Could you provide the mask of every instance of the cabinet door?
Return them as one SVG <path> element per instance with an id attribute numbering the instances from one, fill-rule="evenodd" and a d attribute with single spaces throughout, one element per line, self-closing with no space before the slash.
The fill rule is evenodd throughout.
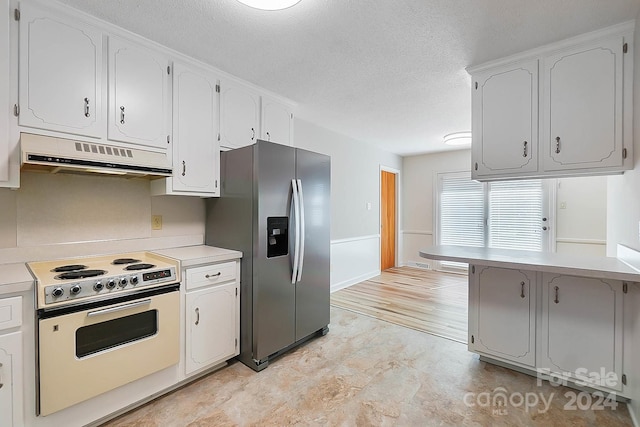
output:
<path id="1" fill-rule="evenodd" d="M 494 175 L 511 175 L 537 171 L 538 131 L 538 60 L 533 60 L 520 63 L 474 76 L 474 88 L 472 92 L 473 178 Z"/>
<path id="2" fill-rule="evenodd" d="M 263 96 L 261 100 L 262 112 L 262 139 L 286 145 L 293 146 L 293 115 L 290 107 L 271 98 Z"/>
<path id="3" fill-rule="evenodd" d="M 216 90 L 217 80 L 214 76 L 192 70 L 180 64 L 175 64 L 173 79 L 173 133 L 174 137 L 173 146 L 173 165 L 174 169 L 173 190 L 210 193 L 218 196 L 219 164 L 218 117 L 218 98 Z"/>
<path id="4" fill-rule="evenodd" d="M 545 171 L 574 169 L 618 167 L 623 166 L 623 124 L 622 120 L 623 106 L 623 37 L 614 37 L 598 44 L 566 51 L 543 59 L 543 85 L 542 102 L 543 114 L 541 139 L 544 148 L 542 153 Z"/>
<path id="5" fill-rule="evenodd" d="M 519 363 L 531 367 L 535 366 L 535 323 L 536 301 L 536 273 L 518 270 L 489 267 L 476 267 L 476 272 L 471 275 L 469 326 L 470 335 L 469 346 L 471 351 L 478 352 Z"/>
<path id="6" fill-rule="evenodd" d="M 101 32 L 76 20 L 42 11 L 24 1 L 21 6 L 20 41 L 20 110 L 19 125 L 88 136 L 97 137 L 101 136 L 103 127 L 101 90 L 103 82 L 102 63 L 102 36 Z"/>
<path id="7" fill-rule="evenodd" d="M 168 59 L 164 56 L 146 48 L 116 37 L 109 37 L 109 91 L 108 114 L 108 139 L 118 141 L 128 142 L 158 148 L 167 148 L 169 100 Z"/>
<path id="8" fill-rule="evenodd" d="M 10 147 L 11 135 L 10 128 L 11 100 L 10 91 L 13 74 L 10 67 L 10 14 L 11 6 L 9 0 L 0 0 L 0 75 L 6 76 L 0 80 L 0 187 L 9 181 Z"/>
<path id="9" fill-rule="evenodd" d="M 254 143 L 260 134 L 259 130 L 260 108 L 260 97 L 248 88 L 229 81 L 221 81 L 220 86 L 220 128 L 221 138 L 220 145 L 229 148 L 236 148 L 252 144 Z"/>
<path id="10" fill-rule="evenodd" d="M 0 426 L 19 426 L 23 425 L 23 412 L 22 397 L 23 393 L 22 366 L 22 332 L 17 332 L 0 336 Z"/>
<path id="11" fill-rule="evenodd" d="M 239 328 L 237 282 L 233 282 L 228 284 L 186 293 L 186 375 L 202 368 L 223 362 L 237 354 L 237 342 Z"/>
<path id="12" fill-rule="evenodd" d="M 611 384 L 603 384 L 613 389 L 621 391 L 622 359 L 622 335 L 623 329 L 622 306 L 622 283 L 614 280 L 569 276 L 544 273 L 543 278 L 541 333 L 539 338 L 541 343 L 541 355 L 539 359 L 539 368 L 568 377 L 580 380 L 595 386 L 603 387 L 588 374 L 596 374 L 604 380 L 616 374 L 618 380 Z"/>

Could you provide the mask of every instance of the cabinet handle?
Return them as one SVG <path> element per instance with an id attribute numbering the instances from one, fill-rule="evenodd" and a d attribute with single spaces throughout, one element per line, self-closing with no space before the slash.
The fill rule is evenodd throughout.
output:
<path id="1" fill-rule="evenodd" d="M 547 231 L 548 229 L 548 227 L 547 226 L 543 226 L 542 229 L 543 231 Z"/>
<path id="2" fill-rule="evenodd" d="M 182 176 L 185 176 L 186 172 L 186 163 L 183 159 L 182 164 Z"/>
<path id="3" fill-rule="evenodd" d="M 557 286 L 554 287 L 555 291 L 555 296 L 554 303 L 558 304 L 559 302 L 559 294 L 558 296 L 559 291 L 559 287 Z"/>
<path id="4" fill-rule="evenodd" d="M 268 142 L 269 140 L 270 142 L 270 133 L 268 132 L 266 132 Z"/>
<path id="5" fill-rule="evenodd" d="M 85 111 L 84 113 L 85 117 L 90 117 L 89 104 L 89 99 L 85 97 L 84 99 L 85 107 Z"/>
<path id="6" fill-rule="evenodd" d="M 3 384 L 1 375 L 0 376 L 0 389 L 2 388 L 4 384 Z M 0 362 L 0 373 L 1 373 L 1 369 L 3 366 L 2 362 L 1 364 Z"/>
<path id="7" fill-rule="evenodd" d="M 521 298 L 525 298 L 524 287 L 525 289 L 525 283 L 523 280 L 520 285 L 521 285 L 521 295 L 520 293 Z"/>
<path id="8" fill-rule="evenodd" d="M 205 275 L 205 279 L 206 277 L 207 279 L 217 277 L 221 275 L 221 272 L 219 272 L 213 275 L 208 275 L 210 274 Z"/>
<path id="9" fill-rule="evenodd" d="M 252 126 L 251 131 L 252 129 L 252 135 L 251 140 L 253 141 L 255 138 L 255 130 Z"/>
<path id="10" fill-rule="evenodd" d="M 121 124 L 125 124 L 125 107 L 123 106 L 120 107 L 121 115 L 120 115 L 121 117 L 120 122 Z"/>
<path id="11" fill-rule="evenodd" d="M 555 149 L 556 154 L 559 154 L 560 152 L 560 138 L 559 136 L 555 138 L 556 142 L 556 151 Z"/>
<path id="12" fill-rule="evenodd" d="M 528 143 L 529 142 L 525 141 L 523 143 L 523 157 L 525 157 L 525 159 L 528 155 Z"/>
<path id="13" fill-rule="evenodd" d="M 200 317 L 199 310 L 200 309 L 196 307 L 195 309 L 196 317 L 195 325 L 199 325 Z"/>

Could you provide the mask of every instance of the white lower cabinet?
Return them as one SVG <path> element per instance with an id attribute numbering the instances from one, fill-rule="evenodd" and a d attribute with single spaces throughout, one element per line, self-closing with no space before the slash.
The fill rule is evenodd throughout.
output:
<path id="1" fill-rule="evenodd" d="M 622 390 L 623 310 L 623 283 L 615 280 L 569 276 L 547 273 L 542 274 L 542 286 L 541 329 L 539 334 L 541 345 L 539 368 L 565 378 L 571 378 L 595 387 L 617 390 Z"/>
<path id="2" fill-rule="evenodd" d="M 532 272 L 510 269 L 478 266 L 474 269 L 475 273 L 470 275 L 469 304 L 469 351 L 481 353 L 529 367 L 535 367 L 535 324 L 536 302 L 536 275 Z"/>
<path id="3" fill-rule="evenodd" d="M 216 365 L 238 355 L 239 325 L 239 261 L 233 261 L 186 269 L 184 275 L 186 280 L 185 315 L 185 372 L 187 376 L 200 370 Z"/>
<path id="4" fill-rule="evenodd" d="M 15 332 L 7 334 L 0 335 L 0 426 L 22 426 L 24 422 L 23 419 L 23 412 L 22 397 L 23 393 L 22 364 L 23 357 L 22 346 L 22 332 Z"/>
<path id="5" fill-rule="evenodd" d="M 493 267 L 475 265 L 470 267 L 469 284 L 469 350 L 484 356 L 531 370 L 536 370 L 541 377 L 563 382 L 569 381 L 581 385 L 625 395 L 623 376 L 624 294 L 629 285 L 615 280 Z"/>

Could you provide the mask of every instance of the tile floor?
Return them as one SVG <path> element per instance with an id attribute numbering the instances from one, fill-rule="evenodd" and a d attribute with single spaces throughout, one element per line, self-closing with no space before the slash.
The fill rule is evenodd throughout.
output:
<path id="1" fill-rule="evenodd" d="M 272 362 L 263 372 L 256 373 L 240 363 L 236 363 L 110 422 L 105 426 L 284 426 L 288 425 L 321 426 L 632 426 L 625 403 L 615 409 L 601 408 L 589 397 L 582 397 L 581 405 L 591 404 L 596 409 L 576 410 L 570 396 L 579 393 L 570 389 L 545 383 L 538 385 L 535 378 L 479 361 L 478 356 L 468 352 L 464 344 L 431 335 L 337 308 L 332 306 L 330 332 L 326 337 L 318 338 Z M 507 405 L 499 406 L 500 396 L 507 396 Z"/>

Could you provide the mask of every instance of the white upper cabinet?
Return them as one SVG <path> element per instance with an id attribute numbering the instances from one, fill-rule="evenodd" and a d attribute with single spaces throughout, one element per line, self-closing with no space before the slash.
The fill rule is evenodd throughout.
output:
<path id="1" fill-rule="evenodd" d="M 262 96 L 261 102 L 262 112 L 261 138 L 265 140 L 291 146 L 293 145 L 293 115 L 291 107 L 267 96 Z"/>
<path id="2" fill-rule="evenodd" d="M 614 168 L 623 166 L 623 85 L 623 37 L 614 37 L 595 44 L 564 51 L 555 55 L 545 57 L 543 61 L 543 91 L 542 95 L 543 115 L 542 133 L 544 144 L 543 160 L 545 170 L 550 171 L 589 168 Z"/>
<path id="3" fill-rule="evenodd" d="M 253 144 L 260 135 L 260 95 L 249 88 L 240 84 L 227 80 L 222 80 L 220 84 L 220 134 L 221 136 L 220 145 L 229 148 L 237 148 Z"/>
<path id="4" fill-rule="evenodd" d="M 474 166 L 472 172 L 473 178 L 498 174 L 517 174 L 537 171 L 538 133 L 537 125 L 538 121 L 538 60 L 530 60 L 493 70 L 474 76 L 475 80 L 472 96 L 473 109 L 472 125 Z"/>
<path id="5" fill-rule="evenodd" d="M 152 193 L 157 194 L 190 194 L 204 196 L 219 196 L 218 94 L 216 90 L 217 78 L 211 73 L 177 63 L 173 66 L 173 148 L 172 153 L 174 170 L 172 178 L 152 181 Z"/>
<path id="6" fill-rule="evenodd" d="M 54 14 L 37 9 L 27 2 L 21 2 L 20 40 L 20 107 L 19 125 L 93 137 L 100 137 L 102 132 L 102 80 L 103 76 L 102 59 L 102 32 L 78 21 L 60 14 Z"/>
<path id="7" fill-rule="evenodd" d="M 633 25 L 625 23 L 469 69 L 473 79 L 472 96 L 472 176 L 479 180 L 612 174 L 633 168 L 632 142 L 633 102 Z"/>
<path id="8" fill-rule="evenodd" d="M 13 1 L 7 0 L 0 0 L 0 76 L 4 76 L 0 81 L 0 187 L 10 187 L 14 188 L 19 186 L 19 158 L 16 146 L 18 142 L 16 118 L 13 113 L 13 107 L 17 102 L 17 47 L 12 42 L 17 41 L 17 24 L 13 19 Z"/>
<path id="9" fill-rule="evenodd" d="M 108 102 L 108 139 L 167 149 L 169 109 L 169 59 L 163 55 L 120 38 L 111 36 L 108 42 L 109 97 Z"/>

